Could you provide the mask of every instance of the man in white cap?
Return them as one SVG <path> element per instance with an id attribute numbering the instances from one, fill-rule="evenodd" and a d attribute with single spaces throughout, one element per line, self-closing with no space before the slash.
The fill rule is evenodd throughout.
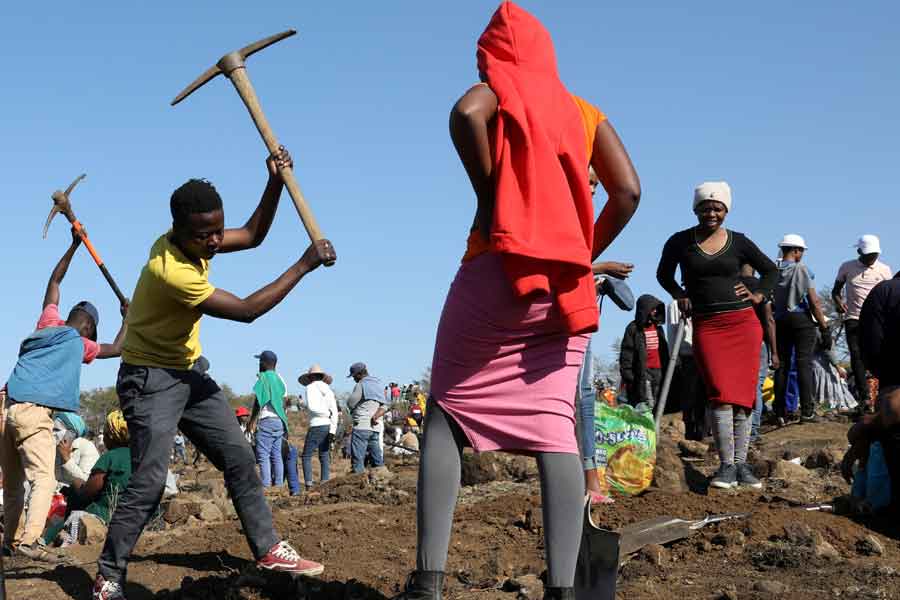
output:
<path id="1" fill-rule="evenodd" d="M 801 419 L 805 422 L 816 422 L 815 401 L 813 397 L 812 364 L 814 350 L 817 338 L 816 323 L 824 340 L 830 341 L 827 324 L 816 292 L 813 273 L 801 262 L 807 246 L 803 238 L 796 234 L 786 234 L 779 244 L 781 259 L 779 263 L 779 279 L 774 291 L 774 314 L 776 325 L 777 351 L 779 358 L 779 366 L 775 374 L 775 410 L 780 418 L 786 419 L 786 393 L 792 353 L 795 359 L 800 399 Z"/>
<path id="2" fill-rule="evenodd" d="M 891 279 L 892 271 L 890 267 L 879 260 L 881 250 L 879 237 L 867 234 L 860 237 L 855 246 L 857 250 L 858 257 L 842 264 L 839 269 L 832 292 L 832 297 L 837 311 L 843 315 L 847 343 L 850 354 L 857 398 L 861 407 L 871 407 L 872 402 L 866 377 L 866 367 L 863 359 L 860 345 L 859 320 L 863 304 L 872 289 L 880 282 Z"/>

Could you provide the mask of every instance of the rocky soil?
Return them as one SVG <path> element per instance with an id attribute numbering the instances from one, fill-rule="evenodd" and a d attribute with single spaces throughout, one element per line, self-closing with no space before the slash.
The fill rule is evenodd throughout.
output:
<path id="1" fill-rule="evenodd" d="M 708 445 L 684 441 L 676 422 L 664 427 L 655 487 L 637 497 L 616 496 L 616 504 L 595 509 L 595 522 L 612 529 L 664 514 L 693 520 L 717 513 L 750 512 L 750 517 L 706 527 L 688 538 L 663 546 L 649 546 L 623 560 L 618 582 L 619 598 L 643 599 L 865 599 L 900 598 L 900 525 L 889 521 L 803 510 L 802 505 L 831 500 L 848 492 L 837 468 L 845 446 L 846 422 L 831 422 L 792 426 L 766 433 L 750 458 L 758 474 L 764 477 L 765 489 L 757 492 L 708 490 L 705 479 L 718 465 Z M 263 577 L 255 568 L 219 475 L 207 466 L 183 469 L 180 494 L 141 539 L 129 571 L 129 600 L 386 599 L 394 594 L 415 562 L 415 461 L 390 461 L 387 470 L 349 476 L 346 461 L 337 461 L 335 478 L 312 493 L 292 498 L 280 489 L 269 494 L 277 527 L 306 556 L 326 564 L 322 579 L 295 581 L 287 577 Z M 448 599 L 512 600 L 540 598 L 543 552 L 539 486 L 533 460 L 503 455 L 468 456 L 450 550 Z M 49 570 L 15 559 L 5 561 L 10 599 L 88 599 L 100 546 L 96 543 L 73 548 L 71 555 L 78 566 L 62 566 Z"/>

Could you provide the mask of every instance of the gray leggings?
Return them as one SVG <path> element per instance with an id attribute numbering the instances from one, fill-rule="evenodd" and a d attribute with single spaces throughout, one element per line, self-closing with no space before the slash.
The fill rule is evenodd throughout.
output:
<path id="1" fill-rule="evenodd" d="M 461 480 L 461 458 L 463 447 L 469 444 L 459 426 L 448 417 L 435 401 L 431 401 L 428 406 L 418 482 L 417 527 L 417 569 L 425 571 L 445 571 L 454 511 Z M 535 453 L 540 475 L 543 505 L 543 518 L 548 576 L 547 585 L 551 587 L 573 587 L 583 522 L 584 482 L 581 461 L 577 454 L 547 453 Z"/>

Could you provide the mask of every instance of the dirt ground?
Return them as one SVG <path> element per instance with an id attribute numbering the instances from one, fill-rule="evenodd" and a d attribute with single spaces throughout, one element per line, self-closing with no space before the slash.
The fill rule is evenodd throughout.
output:
<path id="1" fill-rule="evenodd" d="M 718 466 L 715 455 L 699 445 L 677 447 L 680 432 L 674 424 L 664 428 L 660 461 L 673 470 L 686 489 L 652 489 L 637 497 L 617 496 L 615 505 L 595 509 L 595 522 L 612 529 L 662 514 L 697 520 L 709 514 L 749 512 L 749 517 L 706 527 L 687 539 L 645 549 L 625 559 L 619 575 L 619 598 L 749 599 L 790 598 L 797 600 L 828 598 L 866 599 L 900 598 L 900 527 L 897 523 L 803 510 L 803 504 L 828 501 L 849 491 L 837 471 L 849 424 L 842 421 L 792 426 L 766 433 L 750 459 L 757 471 L 766 476 L 764 491 L 708 491 L 704 478 Z M 295 599 L 390 599 L 415 563 L 415 461 L 390 459 L 387 471 L 347 476 L 348 464 L 342 459 L 334 467 L 338 475 L 315 492 L 293 498 L 280 490 L 269 494 L 277 529 L 306 556 L 327 565 L 322 579 L 295 581 L 287 577 L 263 578 L 249 562 L 250 554 L 217 474 L 206 467 L 184 469 L 180 480 L 184 490 L 168 513 L 140 541 L 129 570 L 126 592 L 130 600 Z M 468 462 L 464 479 L 478 484 L 463 486 L 455 521 L 448 568 L 448 598 L 494 600 L 538 597 L 526 587 L 517 592 L 515 583 L 531 581 L 544 570 L 539 485 L 530 459 L 490 455 Z M 6 565 L 9 599 L 89 599 L 99 544 L 74 547 L 72 557 L 82 566 L 63 566 L 48 570 L 12 559 Z"/>

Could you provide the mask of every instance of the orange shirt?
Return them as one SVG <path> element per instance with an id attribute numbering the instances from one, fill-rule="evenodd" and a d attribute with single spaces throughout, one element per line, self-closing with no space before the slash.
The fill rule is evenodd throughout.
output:
<path id="1" fill-rule="evenodd" d="M 584 126 L 586 142 L 586 164 L 590 164 L 597 129 L 600 124 L 607 119 L 606 115 L 595 106 L 583 99 L 573 94 L 572 97 L 579 109 Z M 467 240 L 467 249 L 461 262 L 466 262 L 490 250 L 490 243 L 482 237 L 477 229 L 472 229 Z"/>

